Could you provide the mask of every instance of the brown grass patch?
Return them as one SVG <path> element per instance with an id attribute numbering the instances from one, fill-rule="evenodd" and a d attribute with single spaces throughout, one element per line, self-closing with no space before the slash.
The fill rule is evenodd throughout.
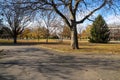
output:
<path id="1" fill-rule="evenodd" d="M 106 44 L 94 43 L 90 43 L 86 41 L 79 41 L 79 48 L 81 48 L 77 50 L 73 50 L 70 45 L 70 41 L 64 41 L 63 43 L 55 44 L 41 44 L 40 47 L 48 48 L 54 50 L 62 52 L 73 53 L 80 53 L 89 54 L 93 53 L 98 54 L 120 54 L 120 43 L 110 43 Z"/>
<path id="2" fill-rule="evenodd" d="M 32 45 L 35 44 L 36 46 L 36 43 L 38 47 L 46 48 L 49 49 L 62 52 L 66 53 L 64 52 L 71 53 L 77 53 L 84 54 L 82 53 L 87 54 L 92 54 L 90 53 L 94 54 L 92 53 L 97 54 L 120 54 L 120 42 L 114 42 L 113 44 L 113 42 L 106 44 L 92 43 L 90 43 L 86 41 L 79 41 L 79 48 L 81 48 L 77 50 L 73 50 L 70 45 L 70 40 L 65 40 L 61 43 L 60 44 L 59 40 L 57 40 L 49 39 L 49 41 L 47 44 L 45 39 L 40 39 L 39 41 L 37 40 L 18 40 L 18 44 L 26 45 L 24 44 L 30 45 L 28 44 Z M 0 43 L 11 44 L 12 44 L 12 40 L 0 40 Z"/>

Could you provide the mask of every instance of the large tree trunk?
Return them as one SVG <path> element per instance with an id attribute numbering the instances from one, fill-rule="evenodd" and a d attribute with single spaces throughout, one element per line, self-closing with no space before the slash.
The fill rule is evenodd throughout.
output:
<path id="1" fill-rule="evenodd" d="M 78 43 L 77 30 L 75 25 L 71 30 L 71 45 L 72 49 L 79 49 Z"/>
<path id="2" fill-rule="evenodd" d="M 48 43 L 48 36 L 46 39 L 46 43 Z"/>
<path id="3" fill-rule="evenodd" d="M 17 35 L 14 35 L 13 40 L 14 38 L 14 44 L 17 44 Z"/>
<path id="4" fill-rule="evenodd" d="M 47 33 L 46 38 L 46 43 L 48 43 L 49 35 L 48 31 Z"/>
<path id="5" fill-rule="evenodd" d="M 49 35 L 49 31 L 47 26 L 47 30 L 46 39 L 46 43 L 48 43 Z"/>

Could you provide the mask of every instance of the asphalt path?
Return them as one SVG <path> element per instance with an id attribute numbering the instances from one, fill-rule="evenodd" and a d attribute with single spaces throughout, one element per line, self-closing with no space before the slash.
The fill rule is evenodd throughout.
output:
<path id="1" fill-rule="evenodd" d="M 24 45 L 9 46 L 5 45 L 6 46 L 0 46 L 0 49 L 4 49 L 5 50 L 1 53 L 0 54 L 0 80 L 120 80 L 120 55 L 106 55 L 84 54 L 78 54 L 74 55 L 67 53 L 69 54 L 65 54 L 52 51 L 46 49 L 38 48 L 38 46 Z"/>

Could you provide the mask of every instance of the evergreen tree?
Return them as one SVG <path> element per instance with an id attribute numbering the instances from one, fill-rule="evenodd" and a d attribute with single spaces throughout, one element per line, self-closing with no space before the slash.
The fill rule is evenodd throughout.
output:
<path id="1" fill-rule="evenodd" d="M 109 37 L 110 33 L 110 32 L 107 25 L 105 21 L 101 15 L 98 15 L 98 16 L 95 20 L 92 25 L 91 31 L 91 35 L 89 39 L 91 39 L 88 41 L 95 43 L 108 43 L 110 39 Z"/>

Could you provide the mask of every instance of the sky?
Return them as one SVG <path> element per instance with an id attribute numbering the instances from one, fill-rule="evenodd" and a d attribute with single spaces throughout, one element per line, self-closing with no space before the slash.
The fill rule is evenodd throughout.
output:
<path id="1" fill-rule="evenodd" d="M 107 15 L 109 16 L 105 17 L 105 19 L 108 25 L 109 24 L 120 24 L 120 15 L 117 16 L 113 15 Z"/>

